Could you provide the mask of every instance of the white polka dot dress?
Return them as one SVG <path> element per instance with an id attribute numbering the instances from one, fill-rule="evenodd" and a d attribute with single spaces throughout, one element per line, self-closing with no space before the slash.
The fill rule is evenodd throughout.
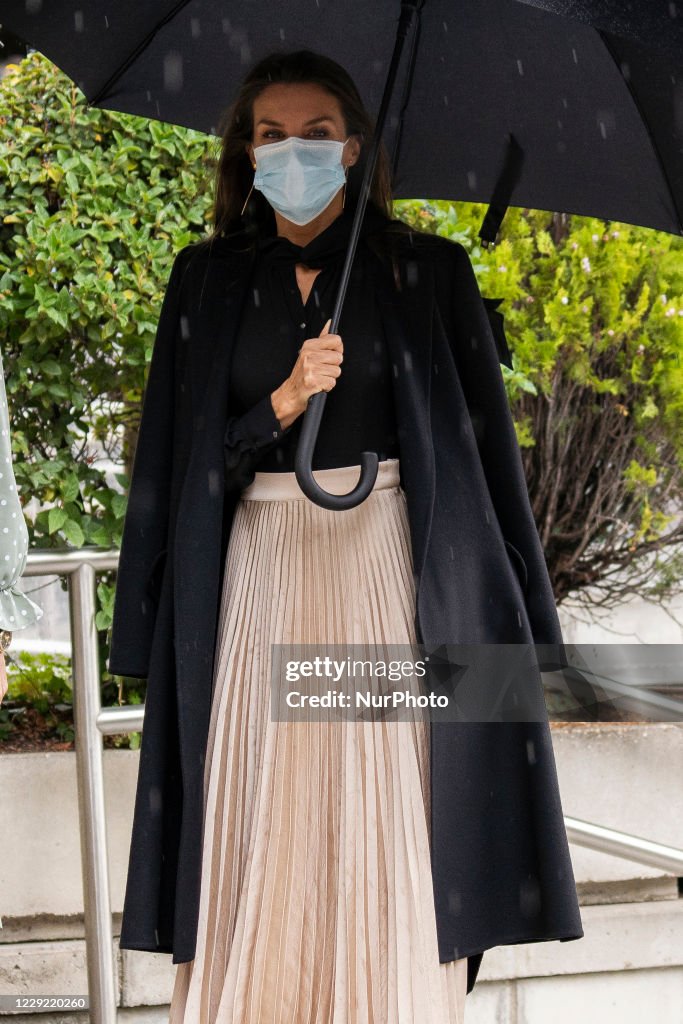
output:
<path id="1" fill-rule="evenodd" d="M 43 609 L 19 590 L 16 585 L 23 573 L 28 555 L 28 531 L 17 491 L 12 462 L 10 425 L 1 352 L 0 355 L 0 628 L 14 632 L 33 624 L 43 616 Z"/>

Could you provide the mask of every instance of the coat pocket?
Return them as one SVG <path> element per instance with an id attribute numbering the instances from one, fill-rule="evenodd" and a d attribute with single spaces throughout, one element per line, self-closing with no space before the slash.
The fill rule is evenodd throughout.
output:
<path id="1" fill-rule="evenodd" d="M 166 548 L 157 554 L 153 561 L 146 580 L 145 589 L 147 594 L 154 602 L 158 606 L 163 576 L 168 549 Z"/>
<path id="2" fill-rule="evenodd" d="M 526 593 L 528 582 L 528 570 L 524 558 L 515 546 L 505 538 L 504 543 L 516 572 L 520 582 L 523 593 Z"/>

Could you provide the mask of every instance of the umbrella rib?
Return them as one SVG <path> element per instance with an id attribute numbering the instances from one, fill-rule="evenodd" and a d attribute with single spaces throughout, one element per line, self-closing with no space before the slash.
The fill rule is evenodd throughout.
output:
<path id="1" fill-rule="evenodd" d="M 181 9 L 186 6 L 189 0 L 179 0 L 167 14 L 163 16 L 147 34 L 119 67 L 95 93 L 93 97 L 88 100 L 88 106 L 95 106 L 108 93 L 110 89 L 152 41 L 161 28 L 168 22 L 172 20 Z"/>
<path id="2" fill-rule="evenodd" d="M 410 46 L 408 70 L 404 78 L 404 84 L 399 113 L 399 118 L 391 160 L 391 169 L 392 181 L 395 185 L 396 174 L 403 129 L 405 114 L 412 91 L 412 83 L 419 46 L 419 41 L 421 29 L 421 11 L 423 4 L 422 2 L 416 9 L 417 18 Z"/>
<path id="3" fill-rule="evenodd" d="M 676 198 L 676 193 L 669 176 L 656 139 L 650 127 L 649 121 L 629 80 L 621 71 L 620 61 L 607 37 L 607 34 L 600 30 L 596 30 L 599 36 L 612 59 L 617 66 L 627 87 L 642 122 L 645 127 L 661 173 L 668 190 L 678 222 L 679 233 L 683 234 L 683 215 Z"/>

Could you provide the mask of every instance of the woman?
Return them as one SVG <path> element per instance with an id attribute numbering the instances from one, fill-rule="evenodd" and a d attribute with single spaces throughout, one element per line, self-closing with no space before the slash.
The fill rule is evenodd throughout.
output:
<path id="1" fill-rule="evenodd" d="M 312 53 L 268 57 L 249 73 L 229 115 L 218 172 L 215 233 L 209 243 L 187 247 L 176 259 L 162 309 L 144 405 L 120 559 L 109 668 L 115 673 L 148 677 L 145 723 L 120 947 L 172 952 L 177 967 L 171 1022 L 460 1021 L 485 948 L 499 943 L 582 936 L 547 724 L 440 726 L 420 721 L 366 723 L 270 721 L 270 644 L 334 645 L 452 641 L 562 642 L 492 339 L 465 249 L 392 222 L 385 154 L 379 160 L 337 336 L 328 330 L 371 125 L 351 80 L 336 63 Z M 356 483 L 360 451 L 375 450 L 381 460 L 375 488 L 362 505 L 338 514 L 305 500 L 292 470 L 306 400 L 320 389 L 329 393 L 312 466 L 323 488 L 345 494 Z"/>

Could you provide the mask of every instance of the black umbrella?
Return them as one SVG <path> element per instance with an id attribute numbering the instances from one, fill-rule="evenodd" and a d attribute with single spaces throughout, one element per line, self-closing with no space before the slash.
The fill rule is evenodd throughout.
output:
<path id="1" fill-rule="evenodd" d="M 74 79 L 93 106 L 145 116 L 214 133 L 222 112 L 248 67 L 271 50 L 309 48 L 332 56 L 350 71 L 369 109 L 379 108 L 330 329 L 336 333 L 381 136 L 385 136 L 392 158 L 395 198 L 425 196 L 493 202 L 481 236 L 492 241 L 508 204 L 591 215 L 683 234 L 683 13 L 666 0 L 402 0 L 394 0 L 288 0 L 287 5 L 257 0 L 237 5 L 205 0 L 92 1 L 85 10 L 80 0 L 56 0 L 45 6 L 6 1 L 3 16 L 6 26 L 42 52 Z M 324 391 L 309 398 L 294 469 L 303 492 L 320 506 L 337 510 L 353 507 L 369 496 L 379 465 L 375 453 L 361 452 L 362 478 L 348 495 L 329 495 L 317 485 L 310 468 L 326 396 Z M 396 80 L 403 86 L 394 97 Z"/>

